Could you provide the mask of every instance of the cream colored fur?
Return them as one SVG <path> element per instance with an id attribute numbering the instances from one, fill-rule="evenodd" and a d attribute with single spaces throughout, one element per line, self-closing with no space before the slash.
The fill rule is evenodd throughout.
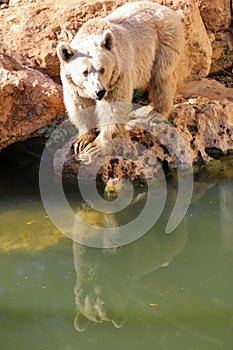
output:
<path id="1" fill-rule="evenodd" d="M 82 26 L 70 44 L 64 43 L 59 44 L 57 50 L 61 65 L 61 77 L 63 85 L 65 103 L 70 119 L 78 128 L 81 135 L 76 144 L 77 153 L 83 150 L 87 152 L 95 146 L 123 132 L 123 127 L 118 122 L 126 122 L 134 89 L 148 89 L 151 102 L 156 111 L 168 118 L 171 111 L 178 83 L 181 79 L 179 65 L 184 53 L 184 31 L 181 18 L 169 8 L 152 2 L 139 1 L 125 4 L 103 19 L 92 19 Z M 91 144 L 87 145 L 85 133 L 92 128 L 98 126 L 101 134 Z M 102 99 L 98 100 L 96 92 L 106 90 L 105 94 Z M 97 106 L 94 114 L 92 106 Z M 124 102 L 117 104 L 113 106 L 114 102 Z"/>

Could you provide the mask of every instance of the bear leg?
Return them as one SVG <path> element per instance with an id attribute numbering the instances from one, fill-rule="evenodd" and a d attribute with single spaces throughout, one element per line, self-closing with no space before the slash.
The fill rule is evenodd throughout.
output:
<path id="1" fill-rule="evenodd" d="M 123 139 L 125 132 L 125 125 L 123 124 L 109 124 L 111 125 L 106 125 L 101 127 L 101 130 L 99 134 L 94 140 L 94 141 L 87 144 L 87 145 L 79 155 L 79 160 L 83 161 L 86 163 L 92 163 L 92 161 L 98 157 L 102 156 L 111 155 L 112 149 L 112 144 L 107 143 L 105 148 L 104 141 L 109 141 L 118 136 Z"/>
<path id="2" fill-rule="evenodd" d="M 174 76 L 174 72 L 171 76 L 166 78 L 167 79 L 162 79 L 157 76 L 156 79 L 152 77 L 150 84 L 149 91 L 149 98 L 152 106 L 155 110 L 166 118 L 168 118 L 173 108 L 175 95 L 176 93 L 177 85 L 177 81 Z"/>

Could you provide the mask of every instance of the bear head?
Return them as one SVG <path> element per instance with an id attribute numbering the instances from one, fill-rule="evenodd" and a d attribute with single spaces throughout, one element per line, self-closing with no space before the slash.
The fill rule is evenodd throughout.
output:
<path id="1" fill-rule="evenodd" d="M 81 40 L 75 37 L 71 44 L 64 42 L 59 43 L 57 47 L 57 54 L 59 58 L 61 66 L 61 75 L 64 75 L 68 81 L 73 87 L 80 97 L 97 100 L 101 100 L 107 96 L 107 92 L 111 87 L 111 80 L 115 66 L 115 57 L 113 51 L 115 43 L 114 35 L 111 30 L 108 29 L 103 31 L 102 35 L 96 34 L 88 35 L 85 41 L 82 35 Z"/>

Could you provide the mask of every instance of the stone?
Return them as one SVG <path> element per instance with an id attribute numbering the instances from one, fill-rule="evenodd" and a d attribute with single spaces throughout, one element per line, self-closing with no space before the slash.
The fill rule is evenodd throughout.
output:
<path id="1" fill-rule="evenodd" d="M 206 28 L 208 31 L 217 32 L 223 30 L 228 30 L 231 24 L 231 8 L 230 1 L 228 0 L 199 0 L 199 7 L 202 18 Z"/>
<path id="2" fill-rule="evenodd" d="M 215 34 L 215 39 L 212 43 L 212 47 L 213 51 L 212 60 L 210 71 L 211 75 L 212 74 L 219 72 L 232 66 L 233 58 L 233 31 L 228 30 L 230 31 L 219 32 Z"/>
<path id="3" fill-rule="evenodd" d="M 200 98 L 189 99 L 187 102 L 176 105 L 173 116 L 173 123 L 182 134 L 185 135 L 191 134 L 192 138 L 189 142 L 193 153 L 193 161 L 201 157 L 202 160 L 206 161 L 211 160 L 206 150 L 217 150 L 219 154 L 226 154 L 233 150 L 233 102 L 229 102 L 228 100 L 218 101 L 198 97 Z"/>
<path id="4" fill-rule="evenodd" d="M 232 2 L 229 0 L 199 0 L 199 6 L 200 12 L 208 34 L 211 37 L 215 39 L 212 42 L 212 47 L 213 51 L 212 62 L 211 66 L 210 73 L 215 73 L 220 71 L 223 69 L 231 67 L 233 59 L 233 41 L 232 24 L 231 17 L 233 12 L 232 9 Z"/>
<path id="5" fill-rule="evenodd" d="M 185 3 L 178 12 L 182 12 L 183 13 L 185 28 L 186 26 L 187 46 L 187 55 L 185 60 L 184 65 L 187 64 L 187 71 L 186 76 L 188 81 L 201 79 L 209 74 L 211 64 L 212 50 L 211 43 L 209 38 L 207 34 L 198 8 L 194 1 L 185 2 Z"/>
<path id="6" fill-rule="evenodd" d="M 181 94 L 183 98 L 188 99 L 194 97 L 200 96 L 208 98 L 210 100 L 222 101 L 225 100 L 232 101 L 233 103 L 233 88 L 228 88 L 226 87 L 222 84 L 213 79 L 203 79 L 200 81 L 192 81 L 185 84 L 185 88 L 183 90 Z"/>
<path id="7" fill-rule="evenodd" d="M 41 128 L 45 125 L 50 125 L 57 115 L 64 112 L 62 93 L 61 87 L 50 78 L 38 71 L 18 63 L 12 56 L 9 56 L 2 50 L 0 54 L 0 104 L 2 107 L 0 117 L 0 149 L 1 149 L 14 142 L 23 140 L 36 135 L 37 130 Z"/>
<path id="8" fill-rule="evenodd" d="M 60 71 L 59 64 L 56 53 L 56 46 L 58 41 L 64 41 L 71 40 L 81 25 L 87 20 L 96 16 L 103 16 L 125 1 L 79 1 L 73 0 L 69 1 L 61 0 L 57 2 L 53 2 L 49 0 L 42 1 L 36 0 L 31 1 L 25 0 L 18 1 L 16 0 L 11 0 L 8 9 L 4 9 L 4 11 L 0 11 L 0 19 L 1 25 L 0 38 L 5 44 L 29 59 L 34 62 L 38 69 L 52 77 L 59 80 Z"/>

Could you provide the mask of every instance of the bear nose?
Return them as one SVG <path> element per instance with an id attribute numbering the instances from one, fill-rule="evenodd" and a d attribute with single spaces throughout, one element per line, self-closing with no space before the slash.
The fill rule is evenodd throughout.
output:
<path id="1" fill-rule="evenodd" d="M 106 92 L 106 90 L 107 89 L 103 88 L 98 91 L 96 91 L 96 95 L 99 101 L 100 100 L 104 97 L 104 96 Z"/>

